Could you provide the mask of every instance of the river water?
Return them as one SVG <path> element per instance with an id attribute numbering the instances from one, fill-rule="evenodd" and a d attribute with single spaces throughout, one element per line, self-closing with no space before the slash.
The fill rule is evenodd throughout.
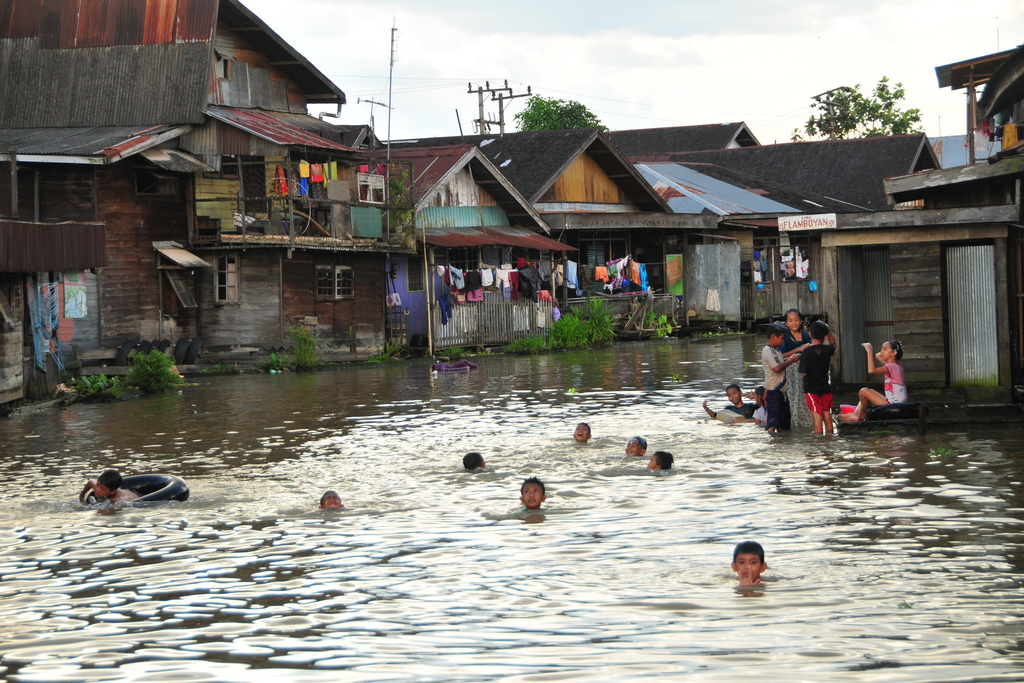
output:
<path id="1" fill-rule="evenodd" d="M 698 680 L 928 681 L 1021 680 L 1024 661 L 1024 452 L 1018 428 L 983 426 L 940 432 L 767 435 L 754 427 L 706 421 L 700 402 L 724 405 L 723 385 L 738 380 L 747 390 L 759 383 L 760 338 L 726 337 L 627 345 L 605 350 L 534 357 L 479 356 L 477 371 L 432 375 L 427 363 L 347 368 L 330 372 L 197 378 L 178 395 L 26 413 L 0 421 L 4 471 L 0 517 L 0 678 L 12 681 L 528 681 L 669 679 L 691 674 Z M 182 475 L 191 485 L 191 500 L 100 514 L 76 502 L 82 483 L 109 466 L 131 473 L 166 472 Z M 735 543 L 758 539 L 768 552 L 764 587 L 740 590 L 729 567 Z M 647 459 L 624 456 L 627 439 L 636 434 L 677 457 L 674 471 L 648 472 Z M 519 485 L 529 475 L 543 479 L 549 496 L 540 515 L 520 512 Z M 346 510 L 318 511 L 318 497 L 327 488 L 339 491 Z M 488 466 L 476 474 L 461 470 L 466 451 L 481 451 Z M 592 442 L 576 445 L 570 435 L 578 421 L 591 423 Z"/>

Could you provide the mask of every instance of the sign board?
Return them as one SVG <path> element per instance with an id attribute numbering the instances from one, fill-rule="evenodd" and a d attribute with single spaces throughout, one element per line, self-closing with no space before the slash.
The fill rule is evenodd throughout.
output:
<path id="1" fill-rule="evenodd" d="M 806 215 L 784 216 L 779 216 L 778 221 L 778 227 L 780 231 L 791 231 L 825 229 L 837 229 L 837 215 L 833 213 L 831 214 Z"/>

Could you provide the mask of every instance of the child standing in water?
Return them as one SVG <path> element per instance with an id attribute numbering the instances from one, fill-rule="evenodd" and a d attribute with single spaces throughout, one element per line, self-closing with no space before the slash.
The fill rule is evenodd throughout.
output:
<path id="1" fill-rule="evenodd" d="M 867 409 L 874 406 L 908 402 L 908 398 L 903 368 L 898 362 L 903 356 L 903 346 L 897 339 L 884 342 L 878 354 L 872 355 L 873 348 L 871 343 L 863 343 L 867 356 L 867 370 L 869 374 L 884 374 L 884 395 L 868 387 L 861 388 L 858 395 L 859 399 L 858 405 L 853 412 L 840 415 L 840 421 L 859 421 L 865 419 Z M 881 366 L 875 363 L 876 357 Z"/>
<path id="2" fill-rule="evenodd" d="M 810 326 L 811 345 L 802 352 L 798 370 L 803 377 L 806 406 L 813 419 L 813 433 L 821 434 L 825 431 L 831 434 L 833 430 L 831 415 L 833 397 L 829 380 L 830 362 L 835 350 L 835 345 L 823 343 L 827 337 L 831 337 L 828 326 L 824 321 L 818 320 Z"/>
<path id="3" fill-rule="evenodd" d="M 796 358 L 794 363 L 787 368 L 786 377 L 789 396 L 795 397 L 791 404 L 791 423 L 793 427 L 806 427 L 811 425 L 813 421 L 801 398 L 804 392 L 802 379 L 798 368 L 801 352 L 810 345 L 811 339 L 809 334 L 803 330 L 803 317 L 798 309 L 789 309 L 785 315 L 785 324 L 787 331 L 782 344 L 779 349 L 784 359 Z"/>
<path id="4" fill-rule="evenodd" d="M 766 419 L 764 424 L 766 431 L 773 433 L 781 429 L 790 430 L 791 423 L 790 408 L 787 396 L 787 385 L 786 369 L 797 362 L 799 355 L 791 355 L 789 359 L 784 359 L 779 349 L 788 333 L 787 327 L 778 322 L 770 325 L 767 341 L 761 355 L 764 376 Z"/>

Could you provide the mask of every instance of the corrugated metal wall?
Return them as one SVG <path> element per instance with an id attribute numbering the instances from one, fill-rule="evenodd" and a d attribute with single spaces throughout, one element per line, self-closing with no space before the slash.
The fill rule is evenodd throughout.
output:
<path id="1" fill-rule="evenodd" d="M 993 245 L 968 245 L 946 247 L 946 274 L 947 314 L 949 323 L 948 358 L 951 385 L 989 386 L 998 384 L 998 334 Z"/>
<path id="2" fill-rule="evenodd" d="M 504 210 L 496 206 L 446 206 L 442 207 L 426 207 L 417 212 L 417 222 L 419 227 L 424 228 L 451 227 L 503 226 L 509 226 L 508 216 Z"/>

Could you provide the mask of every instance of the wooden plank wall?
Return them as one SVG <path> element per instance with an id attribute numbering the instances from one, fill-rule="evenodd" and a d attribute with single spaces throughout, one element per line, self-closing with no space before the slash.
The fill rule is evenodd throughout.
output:
<path id="1" fill-rule="evenodd" d="M 912 386 L 942 387 L 946 384 L 945 331 L 943 311 L 941 242 L 924 242 L 910 243 L 902 242 L 890 244 L 890 269 L 892 312 L 896 337 L 904 344 L 904 356 L 902 362 L 908 375 L 908 381 Z"/>
<path id="2" fill-rule="evenodd" d="M 219 255 L 233 253 L 238 259 L 239 293 L 237 302 L 215 303 L 216 268 L 197 270 L 197 299 L 200 309 L 200 328 L 205 348 L 211 350 L 225 350 L 235 346 L 261 346 L 268 348 L 281 345 L 288 336 L 281 323 L 281 249 L 265 250 L 250 249 L 243 252 L 203 252 L 201 256 L 215 266 Z"/>
<path id="3" fill-rule="evenodd" d="M 35 185 L 38 171 L 40 202 L 40 222 L 80 221 L 89 222 L 98 220 L 95 202 L 95 172 L 93 167 L 73 165 L 47 165 L 35 167 L 20 166 L 18 172 L 18 219 L 30 221 L 35 220 L 34 211 Z"/>
<path id="4" fill-rule="evenodd" d="M 541 197 L 540 202 L 573 202 L 619 204 L 629 203 L 628 197 L 588 154 L 583 154 L 567 168 L 546 193 Z"/>
<path id="5" fill-rule="evenodd" d="M 102 324 L 101 341 L 104 346 L 116 346 L 127 340 L 137 341 L 161 338 L 160 309 L 161 275 L 157 269 L 152 242 L 172 240 L 188 243 L 188 231 L 184 199 L 136 196 L 132 162 L 126 161 L 96 170 L 96 184 L 98 219 L 106 223 L 108 266 L 100 270 L 100 312 Z M 186 331 L 194 329 L 195 311 L 180 308 L 174 320 L 176 327 Z"/>
<path id="6" fill-rule="evenodd" d="M 11 329 L 0 315 L 0 403 L 21 399 L 24 394 L 23 353 L 24 337 L 27 326 L 23 323 Z M 19 320 L 24 320 L 23 296 L 15 296 L 15 288 L 24 292 L 24 276 L 20 274 L 0 274 L 0 291 L 11 306 L 13 315 Z"/>
<path id="7" fill-rule="evenodd" d="M 295 252 L 292 258 L 282 260 L 282 279 L 283 293 L 282 316 L 286 327 L 301 324 L 305 317 L 314 317 L 318 320 L 313 333 L 319 338 L 349 343 L 353 338 L 359 347 L 381 348 L 384 342 L 385 256 L 378 253 L 365 253 Z M 328 299 L 315 297 L 316 263 L 332 263 L 332 256 L 337 265 L 350 265 L 353 270 L 353 297 L 349 299 Z"/>

